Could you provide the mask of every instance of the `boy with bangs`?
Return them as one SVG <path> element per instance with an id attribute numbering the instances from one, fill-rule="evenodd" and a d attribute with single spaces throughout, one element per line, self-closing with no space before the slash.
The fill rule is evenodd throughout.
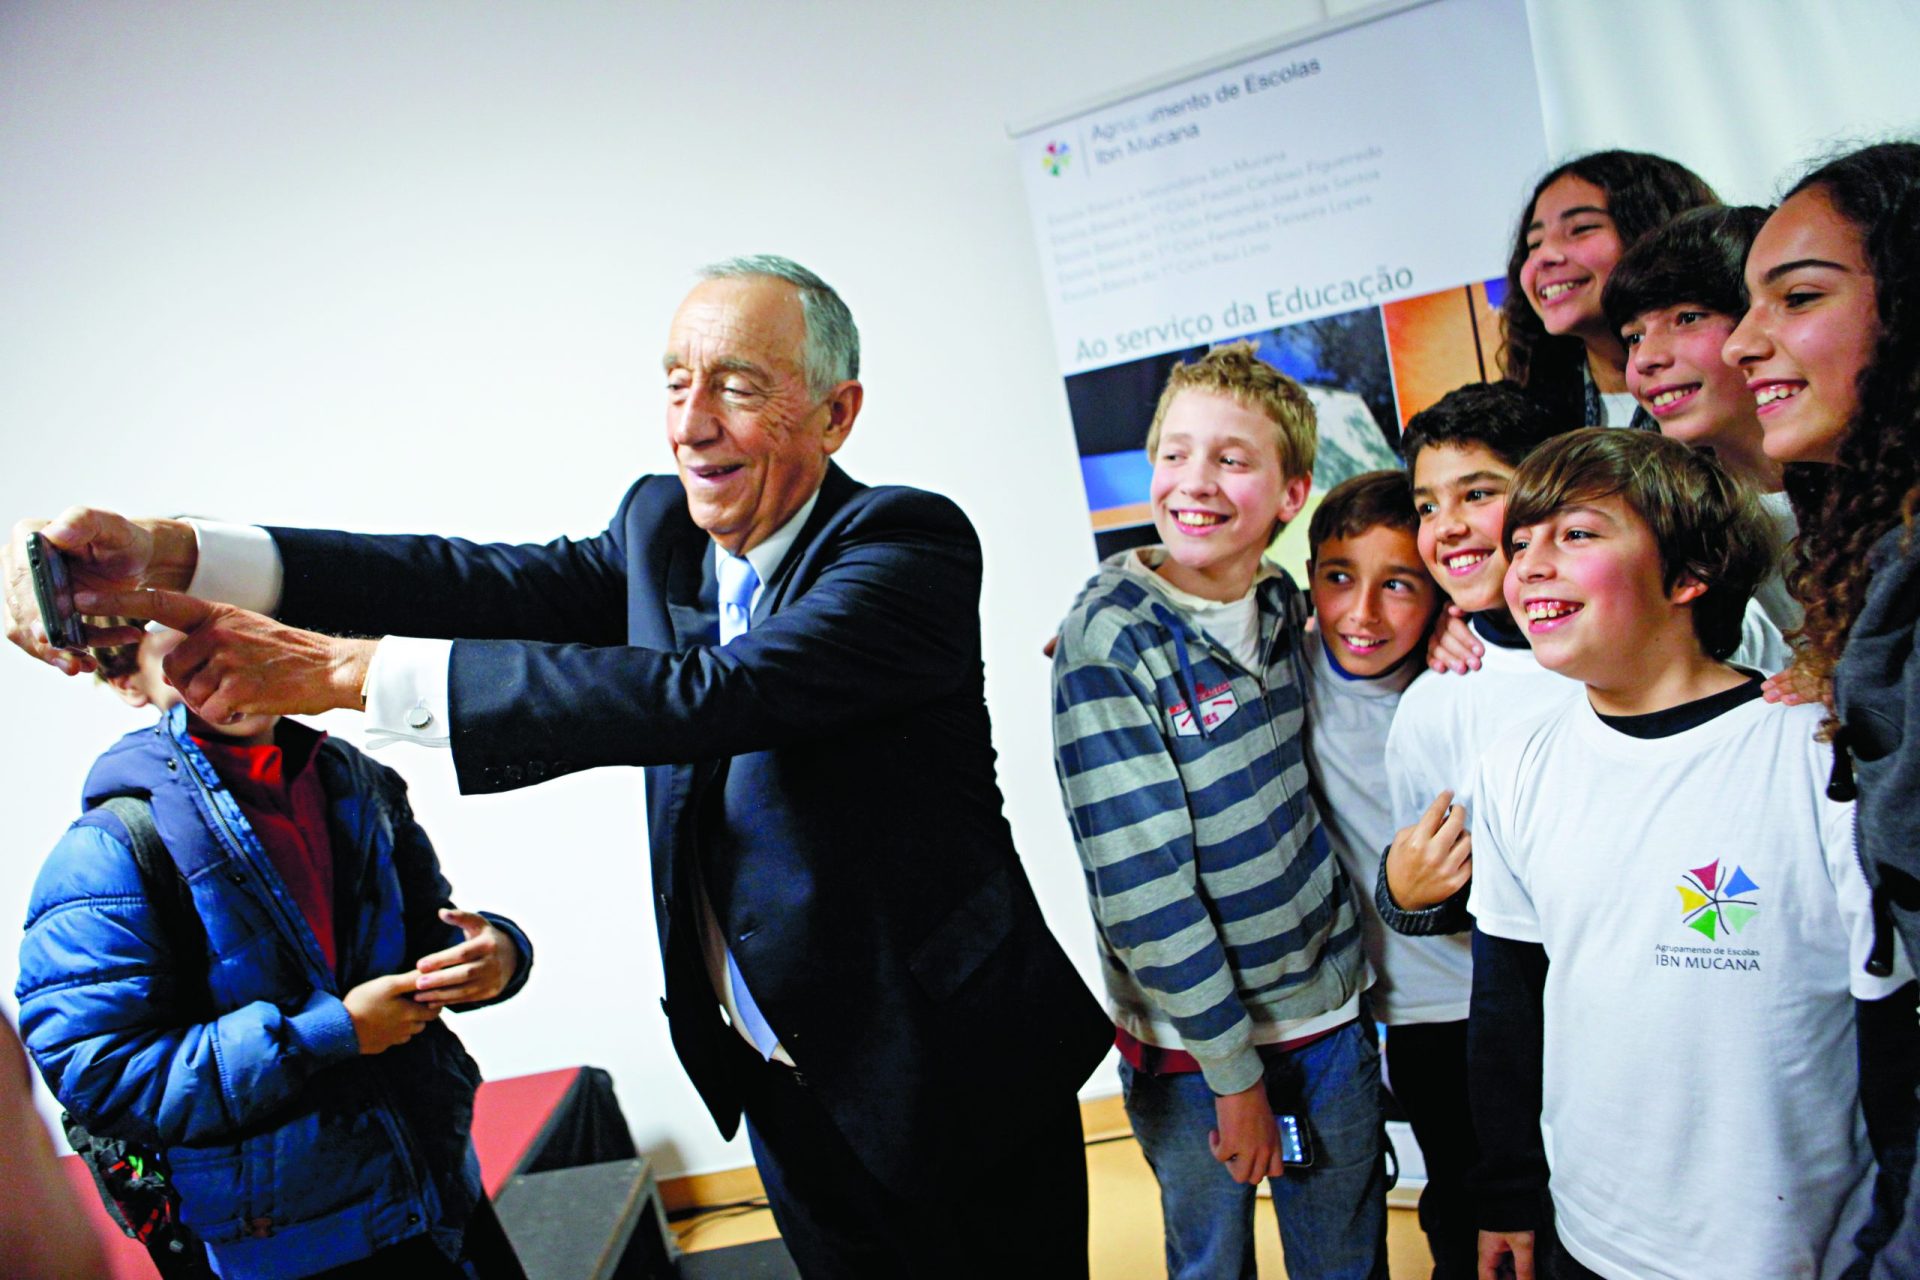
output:
<path id="1" fill-rule="evenodd" d="M 1456 1154 L 1472 1142 L 1462 1098 L 1435 1097 L 1435 1084 L 1448 1076 L 1432 1070 L 1436 1038 L 1460 1040 L 1452 1056 L 1464 1063 L 1464 1039 L 1447 1024 L 1456 1020 L 1461 978 L 1454 965 L 1455 943 L 1445 938 L 1412 938 L 1387 929 L 1371 899 L 1382 853 L 1394 836 L 1393 813 L 1381 784 L 1387 738 L 1402 694 L 1422 668 L 1426 642 L 1442 597 L 1421 560 L 1410 481 L 1403 470 L 1353 476 L 1326 493 L 1309 528 L 1309 578 L 1319 643 L 1309 640 L 1307 758 L 1316 800 L 1334 850 L 1360 892 L 1367 953 L 1376 980 L 1367 997 L 1373 1018 L 1386 1026 L 1385 1057 L 1389 1083 L 1427 1156 L 1430 1177 L 1419 1208 L 1433 1255 L 1470 1268 L 1474 1257 L 1474 1222 L 1461 1192 L 1469 1169 Z"/>
<path id="2" fill-rule="evenodd" d="M 1467 676 L 1428 673 L 1408 687 L 1395 716 L 1386 747 L 1386 782 L 1397 830 L 1374 887 L 1377 910 L 1390 929 L 1432 940 L 1428 957 L 1435 971 L 1419 1032 L 1402 1036 L 1405 1050 L 1393 1064 L 1396 1094 L 1406 1105 L 1427 1161 L 1428 1185 L 1421 1204 L 1440 1278 L 1476 1275 L 1478 1226 L 1470 1185 L 1479 1154 L 1468 1098 L 1467 1021 L 1472 982 L 1472 919 L 1466 905 L 1472 862 L 1473 778 L 1482 751 L 1510 727 L 1551 711 L 1574 697 L 1579 685 L 1540 664 L 1501 593 L 1507 564 L 1501 539 L 1511 478 L 1528 455 L 1561 432 L 1557 422 L 1510 382 L 1460 387 L 1411 419 L 1402 439 L 1419 520 L 1418 543 L 1423 563 L 1487 646 L 1481 669 Z M 1770 672 L 1784 667 L 1788 652 L 1776 629 L 1754 612 L 1743 627 L 1742 652 Z"/>
<path id="3" fill-rule="evenodd" d="M 1890 997 L 1908 977 L 1865 972 L 1872 936 L 1868 891 L 1852 852 L 1852 808 L 1825 798 L 1831 752 L 1813 739 L 1823 711 L 1764 703 L 1759 672 L 1731 664 L 1750 592 L 1776 556 L 1768 522 L 1749 491 L 1705 455 L 1657 435 L 1582 430 L 1542 445 L 1515 473 L 1505 523 L 1506 599 L 1543 668 L 1584 684 L 1583 694 L 1501 737 L 1479 759 L 1471 908 L 1478 924 L 1470 1037 L 1474 1120 L 1482 1145 L 1482 1274 L 1681 1278 L 1836 1275 L 1849 1260 L 1848 1240 L 1868 1215 L 1873 1163 L 1857 1099 L 1854 1000 Z M 1556 1244 L 1534 1251 L 1549 1171 Z"/>
<path id="4" fill-rule="evenodd" d="M 1782 466 L 1763 452 L 1760 418 L 1743 370 L 1722 360 L 1722 348 L 1748 307 L 1743 264 L 1768 211 L 1754 206 L 1716 206 L 1684 212 L 1629 249 L 1609 278 L 1602 298 L 1610 324 L 1619 332 L 1627 352 L 1626 387 L 1667 436 L 1712 453 L 1725 470 L 1754 487 L 1783 547 L 1798 530 L 1783 484 Z M 1776 566 L 1755 590 L 1755 600 L 1779 629 L 1788 633 L 1800 625 L 1802 613 Z"/>
<path id="5" fill-rule="evenodd" d="M 1236 343 L 1173 369 L 1150 428 L 1151 508 L 1162 544 L 1107 559 L 1063 623 L 1054 661 L 1054 759 L 1094 914 L 1129 1119 L 1161 1187 L 1168 1274 L 1180 1280 L 1254 1275 L 1252 1220 L 1256 1184 L 1270 1180 L 1288 1272 L 1319 1277 L 1386 1277 L 1384 1179 L 1377 1047 L 1359 1012 L 1367 971 L 1355 894 L 1330 847 L 1308 788 L 1302 741 L 1308 642 L 1298 588 L 1263 552 L 1306 500 L 1316 445 L 1313 407 L 1299 386 Z M 1312 1166 L 1285 1169 L 1275 1113 L 1298 1117 L 1312 1144 Z"/>
<path id="6" fill-rule="evenodd" d="M 1463 889 L 1471 868 L 1465 804 L 1478 752 L 1509 723 L 1572 696 L 1575 685 L 1539 667 L 1505 610 L 1499 587 L 1505 564 L 1499 541 L 1508 483 L 1519 461 L 1558 430 L 1555 420 L 1511 382 L 1460 387 L 1411 419 L 1403 435 L 1418 558 L 1487 647 L 1480 670 L 1466 677 L 1429 673 L 1410 683 L 1393 717 L 1383 750 L 1388 814 L 1373 847 L 1387 850 L 1369 881 L 1379 918 L 1401 938 L 1399 973 L 1390 972 L 1382 1019 L 1387 1022 L 1390 1082 L 1420 1145 L 1428 1174 L 1419 1209 L 1439 1280 L 1456 1280 L 1476 1275 L 1478 1230 L 1470 1183 L 1478 1156 L 1467 1094 L 1467 1022 L 1472 957 Z"/>

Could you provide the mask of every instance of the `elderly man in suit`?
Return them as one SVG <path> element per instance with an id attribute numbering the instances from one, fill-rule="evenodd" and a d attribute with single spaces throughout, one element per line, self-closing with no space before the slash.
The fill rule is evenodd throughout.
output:
<path id="1" fill-rule="evenodd" d="M 531 547 L 141 520 L 76 508 L 44 528 L 47 539 L 76 556 L 84 612 L 154 619 L 192 633 L 168 659 L 168 677 L 203 718 L 362 707 L 374 732 L 451 747 L 462 791 L 499 792 L 600 765 L 645 765 L 656 908 L 673 1045 L 723 1133 L 744 1117 L 782 1235 L 808 1276 L 1085 1275 L 1085 1174 L 1075 1090 L 1103 1055 L 1111 1028 L 1044 924 L 1000 809 L 984 694 L 978 616 L 982 556 L 972 527 L 951 501 L 914 489 L 861 486 L 832 463 L 862 408 L 857 331 L 843 301 L 814 274 L 784 259 L 757 256 L 710 266 L 674 316 L 664 358 L 667 434 L 678 474 L 636 481 L 603 535 Z M 17 644 L 72 672 L 86 661 L 45 647 L 22 566 L 23 523 L 8 554 L 9 630 Z M 1021 1244 L 984 1223 L 1018 1205 Z"/>

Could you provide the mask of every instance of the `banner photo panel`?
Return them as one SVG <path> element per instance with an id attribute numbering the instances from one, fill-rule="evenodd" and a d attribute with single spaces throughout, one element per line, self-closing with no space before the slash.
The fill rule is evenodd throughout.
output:
<path id="1" fill-rule="evenodd" d="M 1320 437 L 1312 499 L 1272 552 L 1297 572 L 1304 561 L 1306 524 L 1321 493 L 1354 473 L 1400 464 L 1394 448 L 1405 420 L 1458 385 L 1498 377 L 1499 311 L 1513 220 L 1547 159 L 1524 0 L 1431 0 L 1166 85 L 1029 131 L 1017 139 L 1098 554 L 1153 542 L 1144 437 L 1169 369 L 1221 343 L 1251 339 L 1262 357 L 1303 384 L 1316 406 Z"/>

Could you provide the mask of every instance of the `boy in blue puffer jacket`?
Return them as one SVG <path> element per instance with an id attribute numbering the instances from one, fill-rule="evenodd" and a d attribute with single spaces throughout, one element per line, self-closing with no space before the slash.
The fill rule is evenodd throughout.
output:
<path id="1" fill-rule="evenodd" d="M 527 937 L 507 919 L 455 911 L 431 845 L 408 809 L 403 781 L 353 748 L 288 719 L 253 715 L 216 729 L 193 718 L 161 676 L 160 661 L 180 635 L 150 633 L 136 651 L 100 651 L 103 674 L 130 703 L 164 708 L 155 727 L 127 735 L 95 763 L 84 790 L 89 812 L 65 832 L 33 888 L 17 990 L 23 1038 L 55 1095 L 89 1130 L 161 1150 L 181 1195 L 180 1214 L 226 1279 L 392 1274 L 398 1266 L 419 1277 L 520 1274 L 481 1190 L 469 1133 L 478 1070 L 438 1015 L 508 998 L 525 982 L 532 959 Z M 155 828 L 186 881 L 206 935 L 205 954 L 176 961 L 119 819 L 92 806 L 118 794 L 149 795 Z"/>

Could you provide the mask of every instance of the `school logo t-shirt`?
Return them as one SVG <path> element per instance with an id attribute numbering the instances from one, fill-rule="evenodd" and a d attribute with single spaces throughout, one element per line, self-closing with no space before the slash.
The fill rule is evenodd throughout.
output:
<path id="1" fill-rule="evenodd" d="M 1631 737 L 1605 726 L 1582 696 L 1552 716 L 1501 738 L 1480 761 L 1471 906 L 1485 933 L 1543 945 L 1547 953 L 1543 1127 L 1558 1229 L 1570 1253 L 1600 1273 L 1678 1279 L 1835 1276 L 1851 1257 L 1851 1237 L 1866 1216 L 1872 1161 L 1858 1107 L 1852 998 L 1881 999 L 1910 977 L 1872 978 L 1861 967 L 1872 943 L 1868 891 L 1852 852 L 1852 808 L 1825 799 L 1830 749 L 1812 740 L 1822 710 L 1748 702 L 1693 729 L 1654 740 Z"/>

